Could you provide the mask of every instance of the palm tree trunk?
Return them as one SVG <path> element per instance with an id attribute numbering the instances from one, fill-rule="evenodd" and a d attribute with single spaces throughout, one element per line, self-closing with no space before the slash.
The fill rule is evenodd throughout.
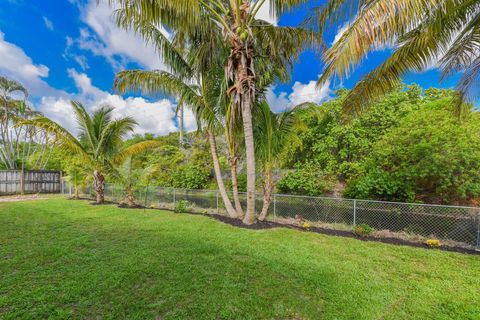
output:
<path id="1" fill-rule="evenodd" d="M 93 174 L 95 191 L 96 195 L 96 200 L 97 204 L 103 204 L 105 201 L 104 197 L 105 185 L 105 179 L 103 175 L 99 170 L 95 170 Z"/>
<path id="2" fill-rule="evenodd" d="M 238 217 L 237 213 L 233 207 L 231 202 L 227 194 L 222 175 L 219 161 L 217 151 L 216 141 L 213 132 L 209 129 L 207 132 L 209 143 L 210 145 L 212 158 L 214 167 L 215 175 L 220 193 L 228 215 L 233 218 L 237 218 Z"/>
<path id="3" fill-rule="evenodd" d="M 77 200 L 80 199 L 79 187 L 76 185 L 75 184 L 74 189 L 73 199 Z"/>
<path id="4" fill-rule="evenodd" d="M 272 196 L 274 187 L 271 170 L 267 169 L 265 172 L 264 190 L 263 201 L 263 205 L 259 218 L 260 221 L 264 221 L 266 218 L 268 214 L 268 210 L 271 204 L 272 200 Z"/>
<path id="5" fill-rule="evenodd" d="M 235 210 L 237 211 L 237 215 L 243 219 L 244 215 L 239 196 L 238 185 L 237 167 L 238 159 L 236 156 L 232 156 L 231 158 L 230 156 L 231 175 L 232 185 L 233 199 L 234 197 Z"/>
<path id="6" fill-rule="evenodd" d="M 129 207 L 135 207 L 135 201 L 133 193 L 133 189 L 131 184 L 129 184 L 127 188 L 127 203 Z"/>
<path id="7" fill-rule="evenodd" d="M 228 94 L 233 95 L 235 104 L 241 108 L 242 116 L 246 153 L 247 189 L 247 205 L 245 215 L 243 221 L 246 225 L 255 223 L 255 198 L 256 176 L 256 168 L 253 131 L 252 116 L 252 107 L 255 100 L 256 82 L 253 59 L 253 42 L 250 36 L 246 39 L 241 39 L 236 33 L 231 33 L 229 40 L 231 49 L 227 64 L 227 74 L 233 85 L 228 89 Z M 244 11 L 248 9 L 248 3 L 244 0 L 241 6 L 237 9 L 241 11 L 240 17 L 245 17 Z M 230 30 L 236 30 L 240 25 L 233 24 Z"/>
<path id="8" fill-rule="evenodd" d="M 179 112 L 180 112 L 179 120 L 180 132 L 180 146 L 181 148 L 184 144 L 184 109 L 183 104 L 180 108 Z"/>
<path id="9" fill-rule="evenodd" d="M 253 224 L 255 221 L 255 198 L 256 176 L 256 167 L 254 146 L 253 129 L 251 109 L 251 100 L 249 95 L 242 95 L 242 113 L 244 132 L 246 155 L 247 186 L 247 206 L 245 216 L 243 220 L 244 224 Z"/>

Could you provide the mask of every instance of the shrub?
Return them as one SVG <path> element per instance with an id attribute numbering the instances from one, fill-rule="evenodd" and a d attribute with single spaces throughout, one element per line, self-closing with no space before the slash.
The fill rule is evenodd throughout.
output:
<path id="1" fill-rule="evenodd" d="M 174 212 L 179 213 L 183 213 L 187 212 L 187 210 L 189 206 L 189 202 L 186 200 L 179 200 L 181 201 L 177 201 L 175 204 Z"/>
<path id="2" fill-rule="evenodd" d="M 302 228 L 306 230 L 310 230 L 311 224 L 308 222 L 303 222 L 302 227 Z"/>
<path id="3" fill-rule="evenodd" d="M 433 239 L 429 239 L 425 241 L 425 243 L 428 247 L 433 248 L 437 248 L 441 246 L 441 244 L 439 240 Z"/>
<path id="4" fill-rule="evenodd" d="M 277 186 L 280 192 L 290 194 L 299 194 L 313 196 L 318 196 L 333 191 L 335 184 L 335 177 L 322 173 L 316 164 L 307 164 L 300 168 L 289 172 L 278 181 Z"/>
<path id="5" fill-rule="evenodd" d="M 210 172 L 208 169 L 200 167 L 195 165 L 187 164 L 188 165 L 181 166 L 175 170 L 172 176 L 172 185 L 174 188 L 191 189 L 204 189 L 209 181 L 210 177 Z"/>
<path id="6" fill-rule="evenodd" d="M 355 227 L 353 231 L 356 235 L 364 237 L 369 236 L 374 230 L 373 228 L 366 224 L 362 224 L 355 226 Z"/>

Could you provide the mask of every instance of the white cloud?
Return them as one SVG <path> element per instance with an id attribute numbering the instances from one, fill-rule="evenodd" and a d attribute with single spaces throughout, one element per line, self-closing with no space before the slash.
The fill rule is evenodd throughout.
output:
<path id="1" fill-rule="evenodd" d="M 45 80 L 49 74 L 49 68 L 41 64 L 34 64 L 31 58 L 20 48 L 4 39 L 4 34 L 0 31 L 0 74 L 14 79 L 22 83 L 30 92 L 32 96 L 39 98 L 39 102 L 35 106 L 36 110 L 43 112 L 46 116 L 59 123 L 73 133 L 77 131 L 70 103 L 71 99 L 77 100 L 85 104 L 90 112 L 102 105 L 107 104 L 115 107 L 115 117 L 130 116 L 136 119 L 139 124 L 135 131 L 139 133 L 150 132 L 159 135 L 164 135 L 178 130 L 175 112 L 176 107 L 174 103 L 167 99 L 152 102 L 140 97 L 130 97 L 126 98 L 106 92 L 96 87 L 88 75 L 69 68 L 67 73 L 75 83 L 78 93 L 69 93 L 50 87 Z M 187 130 L 195 130 L 195 121 L 191 111 L 185 110 L 185 126 Z M 67 46 L 72 44 L 67 37 Z"/>
<path id="2" fill-rule="evenodd" d="M 45 16 L 43 16 L 43 20 L 46 27 L 48 29 L 52 31 L 54 30 L 54 27 L 52 22 Z"/>
<path id="3" fill-rule="evenodd" d="M 72 48 L 75 42 L 75 41 L 72 37 L 68 36 L 66 38 L 66 47 L 64 51 L 63 56 L 66 60 L 72 59 L 74 61 L 81 67 L 83 71 L 87 70 L 90 67 L 87 61 L 87 59 L 84 55 L 80 55 L 72 52 Z"/>
<path id="4" fill-rule="evenodd" d="M 150 69 L 165 69 L 165 67 L 152 45 L 148 45 L 138 36 L 133 33 L 119 28 L 116 24 L 112 15 L 114 9 L 104 2 L 97 5 L 97 0 L 90 0 L 87 5 L 81 8 L 83 21 L 94 33 L 91 32 L 87 29 L 82 29 L 80 33 L 80 37 L 77 41 L 80 48 L 91 52 L 96 55 L 105 57 L 115 69 L 120 69 L 129 61 L 133 61 L 137 62 L 144 67 Z M 166 30 L 161 31 L 168 37 Z"/>
<path id="5" fill-rule="evenodd" d="M 83 98 L 90 101 L 94 101 L 104 99 L 109 93 L 103 91 L 92 85 L 92 81 L 87 75 L 83 73 L 79 73 L 73 69 L 67 69 L 68 74 L 73 80 L 82 97 Z"/>
<path id="6" fill-rule="evenodd" d="M 265 1 L 260 8 L 255 17 L 258 19 L 266 21 L 274 25 L 278 25 L 278 18 L 273 15 L 271 11 L 270 2 L 271 1 Z"/>
<path id="7" fill-rule="evenodd" d="M 150 102 L 143 98 L 139 97 L 130 97 L 126 98 L 103 91 L 93 85 L 91 79 L 85 73 L 80 73 L 73 69 L 69 69 L 68 74 L 73 80 L 79 92 L 76 94 L 71 94 L 69 98 L 43 97 L 38 108 L 48 117 L 60 123 L 73 133 L 76 133 L 76 125 L 72 115 L 72 111 L 69 99 L 74 99 L 80 101 L 87 107 L 89 111 L 94 111 L 104 105 L 109 105 L 115 108 L 114 113 L 115 118 L 130 116 L 134 118 L 139 124 L 135 129 L 135 133 L 153 133 L 159 135 L 165 135 L 171 132 L 178 131 L 175 112 L 176 106 L 172 101 L 165 99 Z M 195 129 L 194 119 L 190 111 L 186 110 L 185 115 L 185 124 L 186 130 L 190 131 Z"/>
<path id="8" fill-rule="evenodd" d="M 49 86 L 47 82 L 44 79 L 48 77 L 49 73 L 49 68 L 42 64 L 34 64 L 31 58 L 25 53 L 23 49 L 5 40 L 4 33 L 0 31 L 0 73 L 5 76 L 12 78 L 20 82 L 35 96 L 48 95 L 62 96 L 64 93 Z"/>
<path id="9" fill-rule="evenodd" d="M 345 32 L 348 28 L 349 26 L 348 24 L 344 24 L 343 26 L 339 28 L 332 43 L 333 44 L 334 44 L 339 41 L 341 37 Z"/>
<path id="10" fill-rule="evenodd" d="M 74 55 L 73 58 L 75 62 L 77 62 L 82 69 L 82 70 L 86 71 L 85 70 L 89 69 L 89 65 L 85 56 L 81 55 Z"/>
<path id="11" fill-rule="evenodd" d="M 266 97 L 273 112 L 281 112 L 303 103 L 308 102 L 319 104 L 328 100 L 332 97 L 333 92 L 330 86 L 330 81 L 320 88 L 317 88 L 316 81 L 313 80 L 307 83 L 295 82 L 292 87 L 292 91 L 289 95 L 285 92 L 281 92 L 277 95 L 272 88 L 267 91 Z"/>

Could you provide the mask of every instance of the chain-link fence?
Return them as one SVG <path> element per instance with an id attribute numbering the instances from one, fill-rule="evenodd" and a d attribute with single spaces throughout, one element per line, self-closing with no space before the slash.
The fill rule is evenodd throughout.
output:
<path id="1" fill-rule="evenodd" d="M 375 229 L 373 237 L 392 238 L 397 238 L 409 241 L 423 241 L 427 239 L 440 239 L 445 246 L 463 247 L 480 250 L 480 208 L 456 206 L 449 206 L 405 203 L 320 197 L 313 197 L 277 194 L 273 196 L 267 219 L 280 224 L 300 225 L 306 222 L 313 227 L 337 230 L 352 230 L 356 225 L 365 224 Z M 178 206 L 187 212 L 226 215 L 226 211 L 221 197 L 217 190 L 191 190 L 155 187 L 149 187 L 136 187 L 133 191 L 136 204 L 144 207 L 173 210 Z M 118 203 L 126 202 L 126 193 L 125 188 L 107 184 L 105 191 L 105 200 Z M 80 189 L 80 197 L 94 199 L 94 190 L 91 186 Z M 260 211 L 262 204 L 262 194 L 257 194 L 256 211 Z M 246 194 L 240 193 L 240 201 L 245 209 L 246 206 Z M 73 191 L 71 186 L 65 184 L 64 193 L 72 195 Z"/>

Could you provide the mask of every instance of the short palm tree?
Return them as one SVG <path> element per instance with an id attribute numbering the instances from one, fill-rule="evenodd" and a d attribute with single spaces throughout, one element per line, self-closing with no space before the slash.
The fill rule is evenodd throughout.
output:
<path id="1" fill-rule="evenodd" d="M 297 144 L 301 142 L 296 134 L 298 130 L 304 124 L 301 120 L 301 115 L 304 110 L 303 104 L 284 112 L 276 114 L 272 112 L 270 107 L 266 101 L 262 101 L 257 104 L 255 115 L 255 128 L 256 154 L 262 170 L 264 182 L 263 189 L 263 206 L 258 219 L 262 222 L 267 217 L 269 208 L 271 204 L 275 183 L 273 179 L 273 169 L 279 166 L 280 158 L 280 154 L 290 145 L 296 140 Z"/>
<path id="2" fill-rule="evenodd" d="M 148 166 L 144 168 L 135 168 L 133 161 L 134 161 L 134 156 L 128 156 L 125 160 L 121 159 L 121 163 L 116 163 L 118 170 L 119 175 L 116 177 L 116 181 L 125 188 L 126 197 L 127 205 L 132 208 L 137 206 L 134 190 L 134 187 L 142 184 L 146 181 L 148 186 L 148 181 L 150 181 L 152 176 L 161 171 L 161 166 L 155 164 Z"/>
<path id="3" fill-rule="evenodd" d="M 169 49 L 165 37 L 159 36 L 157 31 L 161 28 L 171 30 L 174 35 L 174 41 L 180 48 L 210 39 L 209 34 L 222 34 L 221 42 L 208 42 L 208 55 L 204 55 L 205 60 L 215 56 L 220 48 L 229 47 L 229 53 L 223 65 L 226 70 L 228 86 L 228 94 L 232 97 L 235 107 L 240 110 L 243 127 L 247 173 L 247 204 L 244 223 L 251 224 L 255 219 L 255 193 L 256 169 L 252 116 L 252 109 L 256 100 L 258 77 L 260 70 L 259 60 L 266 60 L 263 54 L 268 52 L 267 58 L 285 65 L 290 64 L 306 46 L 314 46 L 319 42 L 316 33 L 302 28 L 279 27 L 256 18 L 259 9 L 268 2 L 274 14 L 279 15 L 297 6 L 308 2 L 308 0 L 233 0 L 229 1 L 219 0 L 172 0 L 162 1 L 140 0 L 107 0 L 111 3 L 118 3 L 120 8 L 117 12 L 117 23 L 123 27 L 136 30 L 148 40 L 156 43 L 157 47 L 176 69 L 182 64 L 175 62 L 175 52 Z"/>
<path id="4" fill-rule="evenodd" d="M 130 156 L 158 146 L 157 141 L 143 141 L 125 148 L 122 147 L 122 139 L 128 134 L 132 132 L 136 124 L 135 120 L 129 117 L 120 118 L 114 120 L 112 117 L 113 107 L 105 106 L 96 111 L 91 115 L 88 113 L 83 105 L 75 101 L 71 101 L 79 132 L 78 139 L 59 124 L 45 117 L 39 117 L 29 120 L 25 120 L 23 123 L 34 126 L 54 136 L 57 144 L 64 150 L 80 157 L 86 163 L 84 164 L 93 170 L 93 180 L 96 196 L 96 202 L 100 204 L 104 203 L 105 179 L 105 173 L 115 177 L 119 175 L 113 163 L 120 163 Z"/>
<path id="5" fill-rule="evenodd" d="M 348 77 L 354 67 L 362 62 L 370 51 L 387 46 L 393 47 L 393 52 L 388 59 L 358 82 L 345 100 L 345 108 L 351 111 L 358 111 L 367 106 L 376 98 L 400 84 L 402 77 L 409 71 L 422 71 L 434 65 L 441 69 L 444 78 L 460 71 L 461 75 L 457 87 L 461 97 L 460 102 L 466 99 L 472 101 L 480 97 L 479 83 L 480 77 L 480 2 L 476 0 L 391 0 L 369 1 L 328 0 L 325 6 L 316 10 L 309 20 L 323 29 L 333 24 L 343 23 L 346 15 L 349 19 L 344 32 L 334 44 L 324 53 L 325 70 L 319 81 L 319 85 L 334 76 L 339 78 Z"/>
<path id="6" fill-rule="evenodd" d="M 65 179 L 65 181 L 69 182 L 73 190 L 72 198 L 75 199 L 80 199 L 80 188 L 85 186 L 87 182 L 87 173 L 84 168 L 77 164 L 76 166 L 72 166 L 67 169 L 67 176 L 63 179 Z"/>

